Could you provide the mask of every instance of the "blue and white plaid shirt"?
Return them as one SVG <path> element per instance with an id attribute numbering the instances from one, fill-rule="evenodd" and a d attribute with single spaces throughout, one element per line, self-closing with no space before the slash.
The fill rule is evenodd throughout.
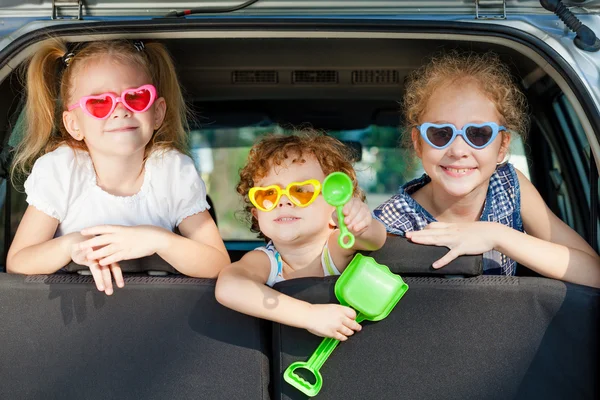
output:
<path id="1" fill-rule="evenodd" d="M 373 212 L 374 217 L 383 223 L 389 233 L 404 236 L 406 232 L 421 230 L 428 224 L 437 220 L 410 196 L 432 180 L 426 174 L 421 177 L 407 183 L 401 187 L 398 193 L 376 208 Z M 523 226 L 521 217 L 520 194 L 520 188 L 515 169 L 510 163 L 499 165 L 491 177 L 483 210 L 480 221 L 496 222 L 523 232 Z M 515 275 L 516 262 L 497 251 L 493 250 L 483 254 L 484 262 L 483 268 L 486 275 Z"/>

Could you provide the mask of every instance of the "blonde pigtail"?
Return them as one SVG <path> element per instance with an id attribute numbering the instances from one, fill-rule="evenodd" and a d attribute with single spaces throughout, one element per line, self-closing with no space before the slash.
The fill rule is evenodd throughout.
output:
<path id="1" fill-rule="evenodd" d="M 35 53 L 28 65 L 26 73 L 26 84 L 27 96 L 25 109 L 24 136 L 22 141 L 16 146 L 14 159 L 11 169 L 11 180 L 13 184 L 17 183 L 29 173 L 36 159 L 45 153 L 59 141 L 59 137 L 54 137 L 57 130 L 57 99 L 59 95 L 59 85 L 61 70 L 65 68 L 62 58 L 68 50 L 65 43 L 57 40 L 46 43 Z"/>
<path id="2" fill-rule="evenodd" d="M 144 51 L 148 59 L 152 74 L 157 87 L 158 95 L 164 98 L 167 106 L 166 113 L 163 123 L 155 133 L 153 139 L 149 145 L 152 149 L 165 148 L 174 148 L 185 154 L 190 155 L 188 133 L 189 129 L 188 120 L 191 116 L 191 113 L 185 102 L 172 58 L 164 46 L 157 43 L 146 43 Z"/>

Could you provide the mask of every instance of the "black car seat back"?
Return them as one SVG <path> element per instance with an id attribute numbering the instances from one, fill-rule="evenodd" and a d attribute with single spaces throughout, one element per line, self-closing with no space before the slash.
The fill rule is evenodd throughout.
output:
<path id="1" fill-rule="evenodd" d="M 364 322 L 362 330 L 339 345 L 321 369 L 324 384 L 318 397 L 328 399 L 475 399 L 597 399 L 600 395 L 598 376 L 600 321 L 598 313 L 600 296 L 598 290 L 542 278 L 520 277 L 482 276 L 464 279 L 413 277 L 404 278 L 410 288 L 390 315 L 380 322 Z M 283 381 L 283 372 L 293 361 L 307 361 L 322 339 L 304 330 L 274 323 L 273 332 L 273 380 L 277 399 L 302 399 L 307 397 Z M 337 302 L 333 290 L 337 278 L 318 279 L 308 278 L 278 283 L 275 288 L 281 292 L 312 303 Z"/>
<path id="2" fill-rule="evenodd" d="M 217 303 L 214 294 L 214 280 L 195 279 L 176 276 L 169 277 L 127 276 L 125 287 L 108 296 L 97 291 L 90 278 L 73 274 L 25 277 L 0 273 L 0 355 L 0 399 L 242 399 L 268 400 L 270 333 L 262 321 L 230 310 Z"/>

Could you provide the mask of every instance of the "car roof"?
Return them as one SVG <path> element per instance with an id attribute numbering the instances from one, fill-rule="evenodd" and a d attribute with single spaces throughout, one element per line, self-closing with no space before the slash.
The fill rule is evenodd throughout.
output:
<path id="1" fill-rule="evenodd" d="M 506 14 L 549 14 L 537 0 L 510 0 L 491 2 L 478 1 L 448 0 L 443 2 L 432 0 L 409 1 L 405 0 L 362 1 L 332 0 L 325 2 L 317 2 L 310 0 L 249 0 L 240 2 L 232 6 L 229 0 L 216 0 L 209 2 L 196 0 L 180 1 L 175 3 L 156 0 L 103 0 L 97 1 L 75 0 L 58 2 L 50 0 L 7 0 L 0 8 L 0 16 L 5 17 L 15 16 L 40 18 L 41 17 L 68 18 L 80 16 L 80 18 L 99 17 L 158 17 L 172 15 L 174 11 L 197 10 L 204 14 L 213 14 L 231 12 L 247 15 L 323 15 L 411 15 L 415 18 L 422 17 L 428 18 L 434 15 L 475 15 L 479 10 L 480 18 L 486 18 L 505 8 Z M 571 0 L 563 1 L 564 5 L 577 7 L 577 14 L 597 12 L 600 8 L 600 0 Z"/>

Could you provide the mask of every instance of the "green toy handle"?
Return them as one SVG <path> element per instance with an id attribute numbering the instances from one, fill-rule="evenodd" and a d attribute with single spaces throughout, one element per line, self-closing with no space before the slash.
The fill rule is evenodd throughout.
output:
<path id="1" fill-rule="evenodd" d="M 307 362 L 308 366 L 312 369 L 319 370 L 325 362 L 329 357 L 340 342 L 339 340 L 331 338 L 325 338 L 321 343 Z"/>
<path id="2" fill-rule="evenodd" d="M 294 362 L 288 367 L 284 373 L 284 380 L 309 397 L 313 397 L 318 394 L 322 387 L 323 380 L 319 370 L 340 342 L 339 340 L 331 338 L 325 338 L 321 343 L 307 362 Z M 315 382 L 312 384 L 296 373 L 296 369 L 303 369 L 311 373 L 314 377 Z"/>
<path id="3" fill-rule="evenodd" d="M 319 371 L 322 366 L 332 353 L 340 342 L 339 340 L 331 338 L 325 338 L 316 349 L 308 361 L 304 362 L 301 361 L 292 363 L 284 373 L 284 380 L 307 396 L 312 397 L 316 396 L 322 388 L 323 381 L 322 376 Z M 296 373 L 296 369 L 303 369 L 311 373 L 314 377 L 315 383 L 312 384 Z M 358 313 L 356 320 L 359 323 L 365 320 L 363 315 Z"/>
<path id="4" fill-rule="evenodd" d="M 318 370 L 309 369 L 307 362 L 294 362 L 288 367 L 284 373 L 284 380 L 289 384 L 301 392 L 310 397 L 316 396 L 321 390 L 323 382 L 322 376 Z M 297 369 L 303 369 L 310 372 L 313 375 L 315 383 L 311 383 L 296 373 Z"/>
<path id="5" fill-rule="evenodd" d="M 355 238 L 353 234 L 349 230 L 344 222 L 343 205 L 341 206 L 337 206 L 336 208 L 338 219 L 338 225 L 340 230 L 340 234 L 338 240 L 339 246 L 345 249 L 349 249 L 353 246 L 355 242 Z"/>

